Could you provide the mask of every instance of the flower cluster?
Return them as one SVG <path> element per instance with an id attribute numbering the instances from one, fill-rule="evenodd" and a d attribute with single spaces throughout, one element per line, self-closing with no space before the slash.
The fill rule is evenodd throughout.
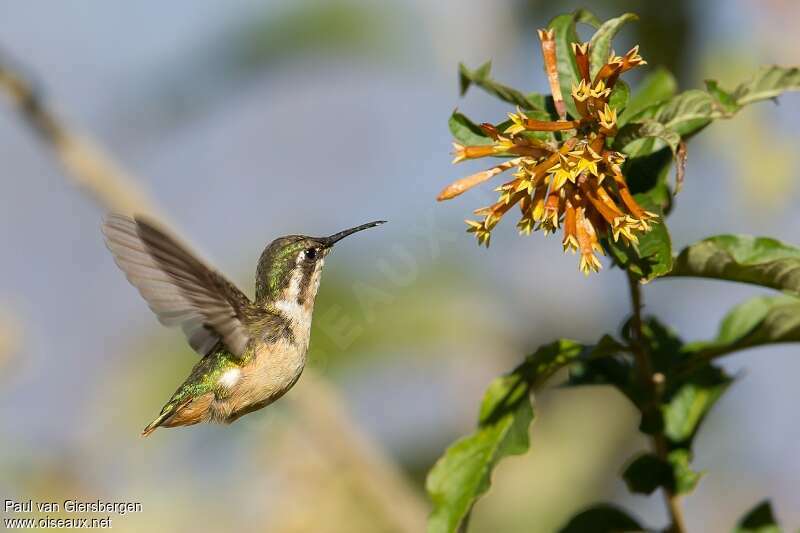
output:
<path id="1" fill-rule="evenodd" d="M 480 126 L 484 134 L 492 140 L 492 144 L 469 146 L 454 143 L 454 163 L 489 156 L 507 156 L 511 158 L 489 169 L 454 182 L 439 194 L 438 200 L 449 199 L 507 170 L 515 169 L 512 179 L 498 187 L 499 197 L 496 203 L 474 211 L 482 220 L 467 220 L 468 232 L 475 234 L 479 243 L 488 246 L 491 232 L 503 216 L 516 204 L 522 213 L 517 227 L 524 235 L 540 229 L 547 235 L 563 227 L 563 249 L 580 253 L 580 270 L 586 274 L 601 268 L 596 252 L 604 253 L 598 239 L 607 236 L 633 244 L 638 242 L 637 233 L 648 232 L 657 216 L 641 208 L 631 195 L 621 169 L 626 156 L 607 147 L 607 139 L 617 134 L 617 109 L 608 102 L 620 74 L 645 63 L 635 47 L 623 56 L 612 55 L 591 79 L 589 62 L 589 43 L 573 43 L 572 49 L 581 79 L 572 86 L 571 95 L 579 116 L 568 121 L 559 83 L 552 31 L 540 30 L 539 35 L 554 101 L 560 120 L 536 120 L 520 109 L 508 115 L 510 120 L 503 129 L 486 123 Z M 533 132 L 558 132 L 548 140 Z"/>

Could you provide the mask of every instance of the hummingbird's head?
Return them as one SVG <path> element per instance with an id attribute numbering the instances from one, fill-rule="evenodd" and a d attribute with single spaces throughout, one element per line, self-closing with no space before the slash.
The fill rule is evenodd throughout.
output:
<path id="1" fill-rule="evenodd" d="M 326 237 L 314 237 L 299 235 L 291 235 L 277 238 L 265 248 L 259 260 L 256 275 L 256 300 L 260 302 L 267 301 L 284 302 L 309 307 L 313 305 L 320 280 L 324 259 L 338 241 L 352 234 L 381 224 L 386 221 L 375 221 L 342 231 Z"/>

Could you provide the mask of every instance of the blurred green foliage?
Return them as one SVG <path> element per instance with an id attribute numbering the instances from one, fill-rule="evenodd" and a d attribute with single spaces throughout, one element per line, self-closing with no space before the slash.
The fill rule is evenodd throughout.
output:
<path id="1" fill-rule="evenodd" d="M 309 54 L 345 54 L 352 56 L 384 58 L 398 47 L 396 26 L 404 16 L 397 6 L 385 3 L 360 2 L 352 0 L 300 0 L 256 19 L 248 21 L 245 27 L 236 30 L 231 41 L 234 63 L 249 71 Z"/>

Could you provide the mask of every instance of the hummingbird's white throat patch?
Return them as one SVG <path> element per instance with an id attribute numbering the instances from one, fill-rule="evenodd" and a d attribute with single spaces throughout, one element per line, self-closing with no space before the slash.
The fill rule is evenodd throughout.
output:
<path id="1" fill-rule="evenodd" d="M 310 316 L 313 309 L 313 305 L 316 294 L 319 287 L 324 259 L 317 262 L 311 276 L 311 278 L 305 288 L 306 294 L 300 294 L 303 290 L 303 270 L 298 266 L 302 259 L 298 254 L 297 265 L 292 274 L 288 286 L 284 291 L 281 298 L 276 301 L 274 305 L 278 309 L 283 313 L 286 318 L 295 323 L 305 323 L 310 322 Z"/>

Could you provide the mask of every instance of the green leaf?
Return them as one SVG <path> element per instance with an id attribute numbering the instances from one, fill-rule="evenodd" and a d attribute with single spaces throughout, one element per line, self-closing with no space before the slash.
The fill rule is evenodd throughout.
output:
<path id="1" fill-rule="evenodd" d="M 558 120 L 558 116 L 553 99 L 552 95 L 544 95 L 540 93 L 530 93 L 526 97 L 536 106 L 535 110 L 545 110 L 541 115 L 540 120 Z"/>
<path id="2" fill-rule="evenodd" d="M 691 454 L 688 449 L 680 448 L 672 451 L 668 454 L 666 461 L 651 453 L 640 453 L 625 469 L 622 475 L 627 487 L 631 492 L 649 495 L 661 486 L 676 494 L 685 494 L 693 491 L 703 474 L 692 471 L 690 466 Z"/>
<path id="3" fill-rule="evenodd" d="M 609 504 L 597 504 L 577 514 L 564 526 L 560 529 L 558 533 L 607 533 L 640 532 L 645 531 L 638 521 L 630 516 L 627 512 L 616 506 Z"/>
<path id="4" fill-rule="evenodd" d="M 774 516 L 772 508 L 768 500 L 764 500 L 746 514 L 737 525 L 733 533 L 781 533 L 782 530 Z"/>
<path id="5" fill-rule="evenodd" d="M 630 95 L 630 89 L 627 83 L 622 80 L 618 80 L 615 84 L 609 99 L 609 105 L 617 110 L 618 113 L 623 112 L 627 105 Z"/>
<path id="6" fill-rule="evenodd" d="M 556 50 L 557 68 L 562 95 L 568 112 L 574 117 L 579 117 L 574 101 L 570 96 L 573 83 L 577 83 L 580 78 L 574 54 L 572 50 L 572 43 L 580 42 L 576 29 L 576 23 L 586 23 L 594 26 L 599 22 L 596 17 L 586 10 L 581 9 L 570 14 L 560 15 L 556 17 L 548 24 L 548 28 L 554 30 L 554 38 Z"/>
<path id="7" fill-rule="evenodd" d="M 482 132 L 480 127 L 458 111 L 454 111 L 448 122 L 449 129 L 454 139 L 465 146 L 492 144 L 493 140 Z"/>
<path id="8" fill-rule="evenodd" d="M 695 471 L 690 467 L 691 457 L 691 453 L 688 449 L 680 448 L 669 452 L 667 459 L 669 464 L 671 476 L 670 485 L 672 492 L 678 495 L 686 494 L 692 492 L 696 487 L 704 473 Z"/>
<path id="9" fill-rule="evenodd" d="M 660 373 L 665 376 L 670 376 L 676 364 L 683 361 L 679 356 L 683 342 L 673 330 L 660 322 L 655 317 L 647 317 L 642 324 L 642 334 L 641 341 L 650 355 L 653 371 Z M 643 433 L 653 435 L 664 430 L 664 418 L 659 405 L 654 405 L 652 401 L 652 392 L 646 384 L 645 385 L 637 375 L 637 379 L 633 384 L 634 388 L 632 397 L 640 399 L 636 405 L 642 414 L 639 428 Z M 625 323 L 623 331 L 624 338 L 629 342 L 633 342 L 632 332 L 631 328 L 633 323 L 631 319 Z M 665 397 L 661 401 L 665 401 L 669 398 Z"/>
<path id="10" fill-rule="evenodd" d="M 539 140 L 548 143 L 556 143 L 555 132 L 539 131 L 525 131 L 518 134 L 521 136 Z M 552 113 L 546 111 L 530 110 L 525 112 L 526 116 L 533 119 L 547 121 L 556 119 L 557 115 L 554 108 Z M 512 120 L 507 120 L 496 126 L 499 131 L 503 132 L 512 124 Z M 549 103 L 552 103 L 552 99 L 549 99 Z"/>
<path id="11" fill-rule="evenodd" d="M 667 145 L 675 155 L 682 138 L 678 133 L 662 123 L 654 119 L 647 119 L 641 122 L 635 122 L 622 127 L 615 138 L 614 144 L 617 149 L 622 151 L 631 157 L 640 157 L 652 154 Z M 646 138 L 657 138 L 662 143 L 643 143 Z"/>
<path id="12" fill-rule="evenodd" d="M 673 194 L 670 188 L 669 181 L 670 169 L 674 160 L 672 153 L 669 149 L 665 148 L 646 156 L 633 158 L 627 161 L 623 168 L 623 174 L 626 178 L 629 188 L 637 201 L 650 211 L 661 210 L 666 215 L 671 210 Z"/>
<path id="13" fill-rule="evenodd" d="M 692 343 L 685 346 L 682 352 L 687 361 L 706 360 L 726 355 L 741 350 L 766 344 L 792 342 L 800 342 L 800 299 L 788 296 L 753 298 L 733 308 L 722 321 L 717 337 L 713 340 Z"/>
<path id="14" fill-rule="evenodd" d="M 647 495 L 651 494 L 660 487 L 667 486 L 671 483 L 672 473 L 670 465 L 652 453 L 642 453 L 632 460 L 624 470 L 622 476 L 629 490 L 633 493 L 645 494 Z"/>
<path id="15" fill-rule="evenodd" d="M 576 23 L 580 23 L 585 24 L 591 26 L 596 29 L 601 25 L 601 21 L 594 14 L 588 10 L 584 8 L 579 8 L 573 13 Z"/>
<path id="16" fill-rule="evenodd" d="M 629 320 L 622 328 L 623 338 L 629 345 L 620 345 L 617 349 L 606 352 L 604 356 L 586 357 L 580 359 L 570 366 L 570 375 L 566 386 L 607 385 L 614 386 L 628 398 L 634 406 L 641 410 L 645 410 L 649 404 L 651 396 L 650 391 L 643 388 L 633 362 L 629 346 L 632 340 L 630 334 L 631 324 Z M 651 317 L 642 322 L 642 339 L 651 356 L 654 371 L 664 372 L 683 360 L 679 354 L 684 342 L 671 330 Z M 658 416 L 657 429 L 663 428 L 660 412 L 655 412 Z"/>
<path id="17" fill-rule="evenodd" d="M 485 396 L 481 409 L 482 418 L 478 431 L 452 445 L 434 466 L 427 478 L 426 487 L 433 504 L 433 510 L 429 518 L 428 532 L 454 532 L 467 515 L 475 500 L 489 488 L 491 472 L 497 462 L 505 456 L 525 452 L 529 446 L 528 427 L 533 419 L 533 411 L 528 397 L 529 389 L 520 385 L 517 379 L 508 376 L 499 379 L 490 386 Z M 490 417 L 484 418 L 485 413 L 495 413 Z"/>
<path id="18" fill-rule="evenodd" d="M 720 368 L 710 364 L 706 364 L 676 382 L 668 393 L 661 407 L 664 424 L 663 432 L 669 440 L 677 446 L 690 447 L 697 432 L 704 418 L 722 395 L 733 382 L 733 378 L 729 376 Z"/>
<path id="19" fill-rule="evenodd" d="M 681 352 L 683 342 L 669 329 L 653 318 L 649 318 L 642 326 L 643 342 L 651 357 L 653 369 L 664 377 L 658 409 L 651 408 L 651 393 L 636 393 L 645 400 L 636 404 L 642 412 L 641 431 L 649 434 L 662 433 L 666 444 L 665 456 L 642 454 L 630 463 L 623 473 L 623 477 L 631 491 L 649 494 L 659 487 L 663 487 L 675 494 L 684 494 L 693 491 L 703 474 L 692 469 L 691 464 L 693 442 L 701 424 L 717 401 L 734 380 L 722 369 L 707 362 L 697 368 L 679 373 L 677 369 L 684 356 Z"/>
<path id="20" fill-rule="evenodd" d="M 646 283 L 658 277 L 666 275 L 672 268 L 671 240 L 662 211 L 651 204 L 647 195 L 635 195 L 634 197 L 641 206 L 658 215 L 658 219 L 654 222 L 650 231 L 638 234 L 639 241 L 638 245 L 629 245 L 620 240 L 616 242 L 609 238 L 604 240 L 605 246 L 617 265 L 633 273 L 642 283 Z"/>
<path id="21" fill-rule="evenodd" d="M 642 340 L 645 344 L 651 357 L 654 371 L 665 373 L 669 373 L 676 362 L 681 360 L 679 353 L 684 342 L 673 329 L 662 323 L 654 317 L 646 317 L 642 324 Z M 631 342 L 631 321 L 625 323 L 623 332 L 625 340 Z"/>
<path id="22" fill-rule="evenodd" d="M 637 118 L 640 113 L 648 108 L 655 107 L 673 96 L 677 90 L 677 83 L 674 77 L 669 71 L 662 67 L 658 67 L 646 76 L 630 100 L 625 110 L 619 117 L 618 123 L 621 128 L 628 122 Z"/>
<path id="23" fill-rule="evenodd" d="M 630 123 L 620 129 L 614 141 L 614 147 L 626 153 L 633 164 L 639 159 L 656 153 L 665 147 L 669 148 L 676 165 L 676 173 L 674 193 L 678 193 L 682 187 L 685 169 L 686 155 L 686 145 L 679 134 L 668 127 L 653 119 L 645 119 L 644 121 Z M 657 204 L 662 205 L 663 210 L 663 204 L 660 200 Z M 667 195 L 669 189 L 667 185 Z"/>
<path id="24" fill-rule="evenodd" d="M 800 295 L 800 249 L 787 245 L 775 239 L 742 235 L 721 235 L 708 238 L 686 247 L 676 258 L 671 276 L 688 276 L 709 278 L 755 284 L 783 291 L 791 291 Z"/>
<path id="25" fill-rule="evenodd" d="M 706 81 L 706 90 L 689 90 L 675 96 L 660 104 L 646 107 L 625 117 L 627 123 L 652 119 L 685 138 L 699 131 L 716 119 L 723 118 L 730 118 L 745 105 L 766 99 L 774 98 L 786 91 L 800 90 L 800 71 L 796 68 L 787 68 L 776 66 L 764 67 L 749 81 L 740 85 L 733 93 L 722 90 L 714 80 Z"/>
<path id="26" fill-rule="evenodd" d="M 464 96 L 468 91 L 472 84 L 475 83 L 480 86 L 483 81 L 487 79 L 491 71 L 491 61 L 487 61 L 480 66 L 475 70 L 471 70 L 462 63 L 459 63 L 459 78 L 460 96 Z"/>
<path id="27" fill-rule="evenodd" d="M 521 374 L 532 387 L 539 387 L 556 372 L 565 366 L 575 361 L 579 356 L 592 357 L 605 355 L 610 348 L 604 339 L 599 345 L 586 348 L 582 345 L 574 341 L 562 339 L 538 348 L 533 354 L 529 355 L 526 359 L 515 371 Z"/>
<path id="28" fill-rule="evenodd" d="M 687 136 L 703 128 L 719 115 L 715 99 L 707 92 L 700 90 L 689 90 L 672 98 L 659 108 L 653 118 L 671 130 L 683 136 Z"/>
<path id="29" fill-rule="evenodd" d="M 614 386 L 628 398 L 634 406 L 642 405 L 642 396 L 638 386 L 634 367 L 630 356 L 618 356 L 579 361 L 569 367 L 569 378 L 565 386 L 569 387 L 593 385 L 607 385 Z"/>
<path id="30" fill-rule="evenodd" d="M 732 114 L 738 111 L 741 106 L 737 104 L 734 95 L 720 88 L 718 84 L 715 80 L 706 80 L 705 83 L 707 92 L 715 98 L 725 113 Z"/>
<path id="31" fill-rule="evenodd" d="M 704 417 L 731 382 L 731 378 L 720 369 L 706 362 L 680 374 L 676 371 L 686 360 L 686 356 L 683 352 L 684 342 L 676 332 L 653 317 L 649 317 L 642 323 L 642 340 L 650 356 L 654 372 L 661 373 L 665 378 L 664 390 L 661 395 L 661 402 L 657 410 L 653 410 L 650 401 L 651 395 L 639 390 L 638 395 L 646 401 L 636 405 L 644 412 L 640 429 L 649 434 L 659 431 L 663 432 L 673 447 L 690 447 L 698 428 Z M 630 321 L 623 331 L 625 339 L 631 341 Z"/>
<path id="32" fill-rule="evenodd" d="M 613 39 L 625 23 L 638 20 L 638 16 L 632 13 L 626 13 L 618 17 L 609 20 L 602 24 L 590 41 L 590 71 L 592 79 L 604 64 L 605 65 L 610 55 L 611 45 Z"/>
<path id="33" fill-rule="evenodd" d="M 630 349 L 609 335 L 605 335 L 594 345 L 587 347 L 585 356 L 587 354 L 586 360 L 597 360 L 622 353 L 627 353 Z"/>
<path id="34" fill-rule="evenodd" d="M 524 453 L 529 447 L 528 430 L 534 415 L 530 398 L 533 387 L 582 354 L 585 347 L 573 341 L 560 340 L 541 347 L 512 372 L 493 381 L 486 392 L 481 405 L 477 431 L 453 444 L 437 462 L 427 477 L 426 488 L 433 503 L 433 510 L 429 518 L 428 531 L 434 533 L 455 531 L 467 515 L 477 498 L 489 489 L 492 469 L 505 456 Z"/>
<path id="35" fill-rule="evenodd" d="M 800 67 L 788 68 L 773 65 L 761 68 L 751 80 L 740 85 L 733 93 L 734 100 L 740 106 L 767 99 L 775 98 L 785 91 L 795 91 L 800 90 Z"/>
<path id="36" fill-rule="evenodd" d="M 646 108 L 638 114 L 636 122 L 640 122 L 649 119 L 660 123 L 670 130 L 685 138 L 707 126 L 713 119 L 725 116 L 721 104 L 708 92 L 701 90 L 690 90 L 679 94 L 660 104 Z M 631 126 L 634 122 L 630 122 L 627 126 Z"/>
<path id="37" fill-rule="evenodd" d="M 521 92 L 517 90 L 497 82 L 490 77 L 491 67 L 491 62 L 486 62 L 477 69 L 473 70 L 468 69 L 464 64 L 459 64 L 459 70 L 460 90 L 462 96 L 466 93 L 472 84 L 476 85 L 488 93 L 504 101 L 526 110 L 545 110 L 539 103 L 544 100 L 544 97 L 535 93 L 527 96 Z"/>

